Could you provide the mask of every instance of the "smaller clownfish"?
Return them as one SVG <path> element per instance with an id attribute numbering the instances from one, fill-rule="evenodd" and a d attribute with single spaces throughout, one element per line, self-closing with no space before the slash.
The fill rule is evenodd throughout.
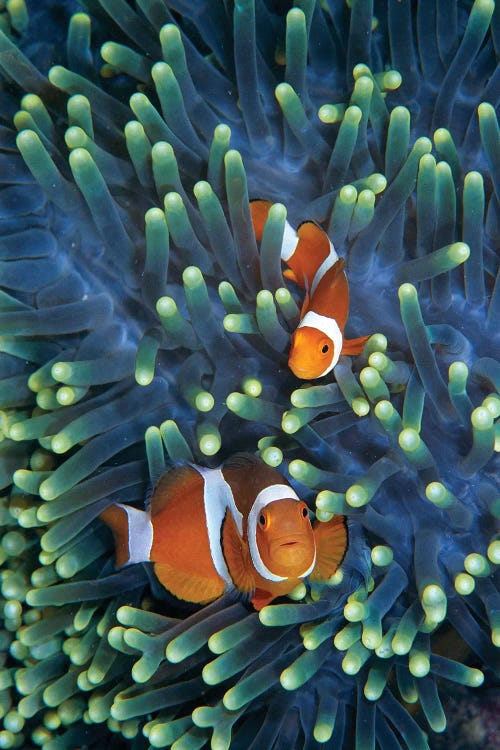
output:
<path id="1" fill-rule="evenodd" d="M 303 222 L 296 232 L 286 220 L 280 258 L 289 266 L 284 275 L 305 289 L 306 294 L 301 311 L 299 324 L 292 337 L 288 364 L 293 373 L 300 379 L 314 379 L 324 376 L 333 370 L 341 354 L 354 355 L 360 354 L 369 336 L 352 339 L 344 339 L 344 332 L 349 310 L 349 291 L 344 260 L 339 258 L 325 231 L 312 221 Z M 250 202 L 250 209 L 256 239 L 260 242 L 271 203 L 262 199 Z"/>
<path id="2" fill-rule="evenodd" d="M 251 596 L 252 605 L 259 610 L 277 597 L 289 593 L 306 577 L 316 580 L 327 580 L 338 568 L 346 552 L 347 534 L 344 516 L 335 516 L 330 521 L 311 524 L 307 507 L 280 473 L 255 456 L 239 455 L 226 462 L 221 468 L 209 469 L 193 465 L 174 468 L 163 474 L 153 490 L 149 509 L 145 512 L 123 504 L 113 504 L 99 516 L 113 530 L 117 566 L 148 561 L 153 562 L 156 577 L 167 590 L 183 601 L 204 604 L 219 598 L 227 589 L 234 588 Z"/>

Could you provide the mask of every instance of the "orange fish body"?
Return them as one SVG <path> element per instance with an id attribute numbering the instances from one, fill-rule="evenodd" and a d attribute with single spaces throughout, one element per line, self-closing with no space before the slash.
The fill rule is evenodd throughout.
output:
<path id="1" fill-rule="evenodd" d="M 307 290 L 298 326 L 292 337 L 289 359 L 289 367 L 296 376 L 302 379 L 313 379 L 324 376 L 333 370 L 342 354 L 360 354 L 369 336 L 348 340 L 344 339 L 344 332 L 349 310 L 349 289 L 344 267 L 344 260 L 339 258 L 325 231 L 313 222 L 303 222 L 296 231 L 286 222 L 280 258 L 289 266 L 283 274 Z M 251 202 L 250 208 L 256 239 L 261 241 L 265 223 L 271 204 L 267 201 L 257 200 Z"/>
<path id="2" fill-rule="evenodd" d="M 325 581 L 336 571 L 343 558 L 347 543 L 347 534 L 344 518 L 338 515 L 328 522 L 311 524 L 307 507 L 279 472 L 253 456 L 236 456 L 217 470 L 188 465 L 165 472 L 155 487 L 148 512 L 120 504 L 112 505 L 101 514 L 101 519 L 112 529 L 115 539 L 115 557 L 118 566 L 145 561 L 153 562 L 156 576 L 166 589 L 182 600 L 204 604 L 221 596 L 226 589 L 234 588 L 249 595 L 255 608 L 260 609 L 275 598 L 288 593 L 306 576 Z"/>

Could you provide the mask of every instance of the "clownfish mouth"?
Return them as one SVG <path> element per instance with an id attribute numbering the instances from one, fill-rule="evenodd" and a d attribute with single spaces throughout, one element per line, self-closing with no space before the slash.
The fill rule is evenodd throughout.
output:
<path id="1" fill-rule="evenodd" d="M 287 541 L 289 542 L 284 542 L 279 545 L 281 547 L 287 547 L 295 545 L 299 542 L 296 541 Z"/>
<path id="2" fill-rule="evenodd" d="M 293 358 L 290 358 L 288 363 L 291 370 L 296 377 L 300 379 L 307 380 L 312 380 L 321 377 L 322 373 L 307 366 L 302 366 L 295 362 Z"/>

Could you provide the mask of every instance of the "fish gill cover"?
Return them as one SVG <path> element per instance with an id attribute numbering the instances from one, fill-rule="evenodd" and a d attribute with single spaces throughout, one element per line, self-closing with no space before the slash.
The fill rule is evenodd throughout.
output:
<path id="1" fill-rule="evenodd" d="M 424 750 L 447 725 L 438 688 L 492 684 L 500 671 L 500 599 L 498 589 L 500 493 L 495 455 L 500 446 L 499 277 L 500 138 L 495 109 L 499 95 L 500 6 L 489 0 L 296 1 L 246 0 L 89 0 L 80 4 L 28 1 L 7 0 L 0 16 L 0 232 L 1 586 L 0 746 L 68 750 L 76 748 L 309 748 Z M 184 611 L 167 600 L 144 565 L 114 571 L 112 538 L 96 516 L 113 501 L 143 505 L 151 478 L 183 459 L 214 467 L 237 450 L 255 451 L 286 474 L 320 520 L 339 512 L 348 518 L 351 542 L 340 572 L 327 584 L 302 585 L 290 599 L 256 612 L 230 594 L 199 610 Z M 331 378 L 311 384 L 296 380 L 286 366 L 288 342 L 299 317 L 300 295 L 281 275 L 280 246 L 286 215 L 293 226 L 308 218 L 322 223 L 347 265 L 352 301 L 347 336 L 374 332 L 360 357 L 343 357 Z M 259 249 L 250 222 L 249 197 L 274 200 Z"/>

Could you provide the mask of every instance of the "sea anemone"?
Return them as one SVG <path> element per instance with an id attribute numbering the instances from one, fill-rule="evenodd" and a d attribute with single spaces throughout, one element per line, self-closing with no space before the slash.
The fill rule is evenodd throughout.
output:
<path id="1" fill-rule="evenodd" d="M 7 0 L 0 33 L 0 220 L 1 514 L 2 645 L 0 746 L 68 750 L 76 748 L 317 748 L 424 750 L 447 724 L 438 689 L 443 679 L 473 688 L 499 677 L 500 599 L 498 588 L 500 495 L 495 454 L 500 449 L 499 272 L 500 138 L 496 114 L 499 80 L 500 9 L 490 0 L 368 2 L 239 0 L 97 0 L 37 4 L 28 14 L 24 0 Z M 97 516 L 116 500 L 143 507 L 151 483 L 172 464 L 186 460 L 213 467 L 238 450 L 256 452 L 284 473 L 321 521 L 341 513 L 348 518 L 349 549 L 339 572 L 327 583 L 307 582 L 282 601 L 256 612 L 232 592 L 202 609 L 177 602 L 159 586 L 147 564 L 114 569 L 112 537 Z M 287 345 L 299 318 L 301 291 L 281 276 L 280 249 L 286 217 L 295 226 L 309 218 L 322 224 L 347 264 L 352 300 L 347 335 L 373 334 L 359 357 L 342 357 L 332 377 L 312 383 L 298 381 L 287 368 Z M 251 198 L 274 200 L 259 248 L 250 221 Z"/>

